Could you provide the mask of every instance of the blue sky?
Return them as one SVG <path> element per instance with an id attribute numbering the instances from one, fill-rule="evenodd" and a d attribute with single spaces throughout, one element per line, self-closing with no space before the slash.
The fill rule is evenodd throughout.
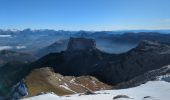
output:
<path id="1" fill-rule="evenodd" d="M 115 30 L 138 29 L 170 29 L 170 0 L 0 0 L 0 29 L 22 29 L 26 28 L 39 29 L 54 29 L 58 30 L 62 29 L 67 30 Z"/>

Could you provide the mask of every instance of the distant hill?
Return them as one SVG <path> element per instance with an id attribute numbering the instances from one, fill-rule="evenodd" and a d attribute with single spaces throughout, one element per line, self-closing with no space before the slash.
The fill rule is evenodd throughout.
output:
<path id="1" fill-rule="evenodd" d="M 9 62 L 14 62 L 18 61 L 19 62 L 28 63 L 32 62 L 36 60 L 36 56 L 35 58 L 33 55 L 25 53 L 18 52 L 9 50 L 3 50 L 1 51 L 0 52 L 0 66 L 1 66 Z"/>
<path id="2" fill-rule="evenodd" d="M 68 42 L 68 40 L 60 40 L 58 41 L 57 41 L 54 43 L 50 45 L 39 50 L 34 53 L 35 56 L 40 57 L 44 56 L 50 53 L 54 53 L 59 52 L 66 50 Z"/>

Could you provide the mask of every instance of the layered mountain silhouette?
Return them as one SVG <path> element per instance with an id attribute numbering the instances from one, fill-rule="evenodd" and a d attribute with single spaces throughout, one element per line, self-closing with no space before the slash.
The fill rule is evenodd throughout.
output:
<path id="1" fill-rule="evenodd" d="M 153 32 L 141 32 L 137 33 L 129 32 L 122 32 L 122 34 L 111 34 L 112 32 L 103 31 L 101 32 L 91 32 L 81 31 L 74 34 L 69 35 L 72 37 L 76 37 L 91 38 L 95 40 L 96 42 L 96 47 L 100 49 L 102 51 L 110 53 L 114 53 L 118 54 L 121 53 L 126 52 L 133 48 L 137 45 L 143 40 L 154 41 L 158 41 L 161 43 L 168 44 L 169 46 L 170 42 L 170 35 L 168 34 L 164 34 Z M 39 49 L 32 53 L 39 57 L 39 58 L 44 56 L 50 53 L 60 52 L 66 50 L 68 44 L 69 38 L 70 37 L 58 39 L 57 37 L 53 38 L 52 37 L 47 40 L 43 38 L 42 41 L 38 40 L 35 42 L 39 41 L 39 45 L 35 45 L 33 42 L 31 45 L 32 46 L 36 46 L 31 48 L 34 49 L 38 47 Z M 60 35 L 59 36 L 60 38 Z"/>
<path id="2" fill-rule="evenodd" d="M 79 45 L 82 48 L 82 42 L 87 43 L 88 40 L 86 40 L 78 38 L 71 38 L 67 50 L 60 53 L 52 53 L 42 58 L 33 64 L 40 67 L 47 66 L 54 68 L 55 72 L 60 73 L 64 75 L 78 76 L 85 75 L 92 75 L 96 77 L 102 81 L 107 83 L 110 84 L 116 84 L 123 81 L 127 81 L 138 75 L 142 74 L 147 71 L 159 68 L 166 65 L 170 64 L 170 47 L 167 45 L 161 44 L 157 42 L 143 41 L 136 47 L 133 49 L 125 53 L 121 54 L 109 54 L 102 52 L 96 48 L 93 45 L 95 41 L 90 40 L 89 46 L 87 48 L 81 49 L 79 49 Z M 70 46 L 74 45 L 75 42 L 76 47 L 73 47 L 70 51 Z M 78 40 L 82 40 L 81 42 Z"/>
<path id="3" fill-rule="evenodd" d="M 96 77 L 98 79 L 103 82 L 111 85 L 115 85 L 132 79 L 147 72 L 148 71 L 158 69 L 162 67 L 170 64 L 170 46 L 156 42 L 147 41 L 143 41 L 136 47 L 125 53 L 119 54 L 110 54 L 103 52 L 96 48 L 96 44 L 94 40 L 93 39 L 77 38 L 71 38 L 69 41 L 68 45 L 66 50 L 59 53 L 51 53 L 30 64 L 5 64 L 0 71 L 0 80 L 1 78 L 0 85 L 0 93 L 4 95 L 5 95 L 9 92 L 11 87 L 18 82 L 24 78 L 31 72 L 35 69 L 43 68 L 45 67 L 49 67 L 53 69 L 55 73 L 58 73 L 64 76 L 81 76 L 88 75 Z"/>
<path id="4" fill-rule="evenodd" d="M 36 54 L 36 57 L 42 57 L 50 53 L 60 52 L 66 50 L 67 46 L 69 40 L 67 39 L 65 40 L 60 40 L 55 42 L 50 45 L 39 50 L 34 53 L 35 56 Z"/>

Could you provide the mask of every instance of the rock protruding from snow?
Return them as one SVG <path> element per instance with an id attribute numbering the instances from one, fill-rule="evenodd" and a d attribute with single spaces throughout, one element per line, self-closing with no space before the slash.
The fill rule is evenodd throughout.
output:
<path id="1" fill-rule="evenodd" d="M 114 97 L 113 100 L 124 98 L 129 99 L 130 97 L 126 95 L 118 95 Z"/>
<path id="2" fill-rule="evenodd" d="M 23 97 L 28 95 L 27 86 L 26 87 L 25 82 L 26 81 L 22 80 L 19 82 L 10 89 L 9 90 L 10 92 L 5 94 L 1 94 L 2 92 L 1 90 L 0 96 L 0 100 L 18 100 L 22 98 L 23 98 Z"/>
<path id="3" fill-rule="evenodd" d="M 88 50 L 95 49 L 96 48 L 96 44 L 95 40 L 91 39 L 81 38 L 70 38 L 68 45 L 67 50 Z"/>

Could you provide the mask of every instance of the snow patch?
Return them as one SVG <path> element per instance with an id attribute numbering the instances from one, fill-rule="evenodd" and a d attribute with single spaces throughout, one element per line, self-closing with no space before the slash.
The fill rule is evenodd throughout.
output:
<path id="1" fill-rule="evenodd" d="M 65 82 L 64 85 L 59 85 L 59 87 L 65 88 L 65 89 L 70 91 L 74 93 L 78 93 L 69 88 L 69 87 Z"/>
<path id="2" fill-rule="evenodd" d="M 46 94 L 45 94 L 37 96 L 32 97 L 25 99 L 22 100 L 59 100 L 59 97 L 57 95 L 50 93 Z"/>
<path id="3" fill-rule="evenodd" d="M 70 83 L 75 83 L 75 78 L 74 78 L 70 80 Z"/>
<path id="4" fill-rule="evenodd" d="M 170 74 L 165 74 L 167 75 L 160 76 L 159 75 L 158 80 L 162 81 L 161 80 L 163 81 L 170 82 Z"/>
<path id="5" fill-rule="evenodd" d="M 91 82 L 95 85 L 97 85 L 95 81 L 93 81 Z"/>

